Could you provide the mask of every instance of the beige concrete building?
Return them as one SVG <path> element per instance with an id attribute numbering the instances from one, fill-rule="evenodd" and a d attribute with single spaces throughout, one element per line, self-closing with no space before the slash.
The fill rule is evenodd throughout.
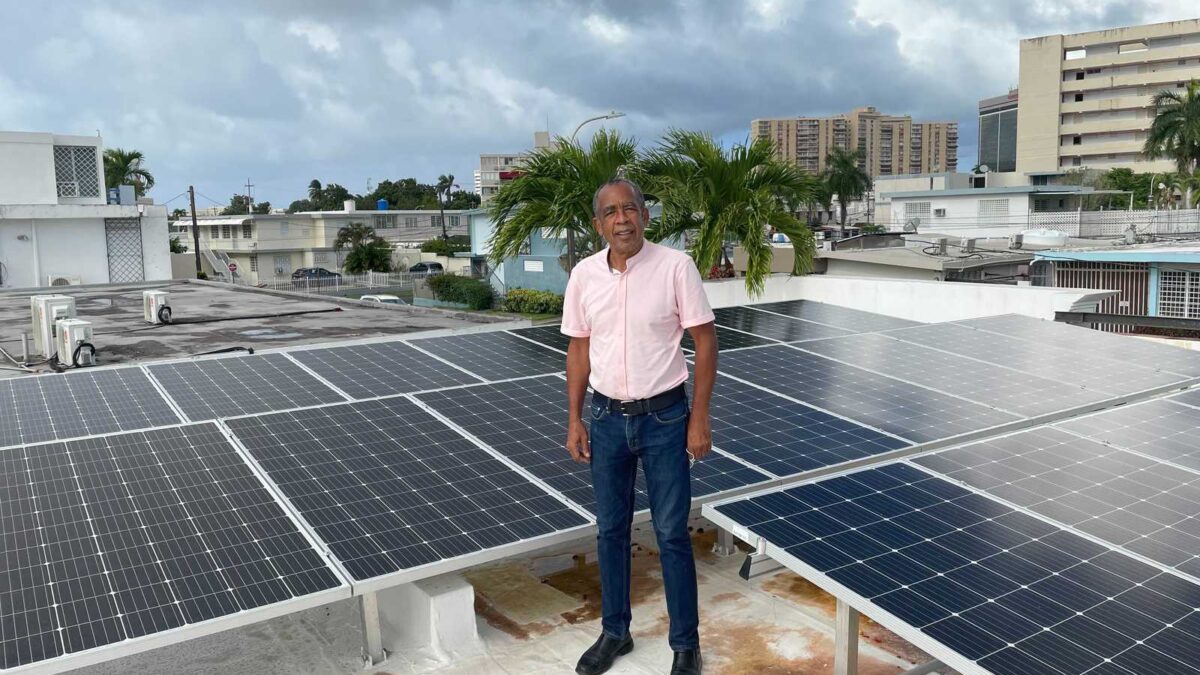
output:
<path id="1" fill-rule="evenodd" d="M 1150 105 L 1153 94 L 1166 89 L 1182 90 L 1190 79 L 1200 79 L 1200 20 L 1190 20 L 1065 35 L 1054 35 L 1022 40 L 1020 45 L 1019 104 L 1017 128 L 1017 171 L 1023 173 L 1055 172 L 1082 166 L 1098 170 L 1124 166 L 1139 172 L 1170 171 L 1175 167 L 1171 160 L 1147 161 L 1141 153 L 1154 113 Z"/>
<path id="2" fill-rule="evenodd" d="M 527 153 L 489 153 L 480 155 L 480 168 L 474 171 L 474 192 L 481 197 L 481 203 L 487 203 L 499 190 L 501 185 L 514 179 L 520 174 L 520 165 Z M 534 135 L 534 149 L 549 147 L 552 142 L 549 132 L 545 131 L 537 131 Z"/>
<path id="3" fill-rule="evenodd" d="M 863 107 L 845 114 L 829 117 L 813 117 L 758 119 L 751 122 L 751 137 L 755 139 L 766 137 L 775 143 L 779 157 L 813 173 L 825 170 L 827 155 L 835 148 L 862 151 L 863 158 L 860 165 L 872 176 L 956 171 L 957 165 L 958 128 L 956 122 L 914 122 L 910 116 L 898 116 L 882 113 L 873 107 Z"/>

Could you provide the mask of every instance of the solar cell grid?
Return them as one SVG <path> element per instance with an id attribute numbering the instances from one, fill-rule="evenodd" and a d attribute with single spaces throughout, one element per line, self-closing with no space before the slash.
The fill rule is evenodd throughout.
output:
<path id="1" fill-rule="evenodd" d="M 0 559 L 6 563 L 0 590 L 0 665 L 8 668 L 135 638 L 339 587 L 341 582 L 213 424 L 204 424 L 13 448 L 0 451 L 0 495 L 5 513 L 0 519 Z"/>
<path id="2" fill-rule="evenodd" d="M 1122 362 L 1132 364 L 1153 370 L 1163 370 L 1195 377 L 1200 376 L 1200 353 L 1142 340 L 1131 340 L 1127 337 L 1055 321 L 1048 321 L 1020 315 L 1003 315 L 957 322 L 970 327 L 1010 336 L 1038 343 L 1051 343 L 1065 345 Z"/>
<path id="3" fill-rule="evenodd" d="M 418 398 L 487 445 L 514 462 L 554 489 L 589 511 L 595 511 L 589 466 L 572 461 L 564 446 L 566 434 L 567 406 L 564 380 L 553 376 L 419 394 Z M 697 498 L 766 481 L 769 477 L 715 451 L 692 467 L 692 496 Z M 644 476 L 640 469 L 636 480 L 635 509 L 648 509 Z"/>
<path id="4" fill-rule="evenodd" d="M 710 407 L 713 442 L 723 450 L 777 476 L 788 476 L 822 467 L 863 458 L 907 446 L 908 442 L 765 391 L 731 378 L 718 375 Z"/>
<path id="5" fill-rule="evenodd" d="M 722 356 L 721 369 L 742 379 L 917 443 L 943 439 L 1018 420 L 1016 416 L 956 397 L 922 388 L 785 346 L 773 346 L 760 349 L 735 352 Z"/>
<path id="6" fill-rule="evenodd" d="M 1106 664 L 1109 672 L 1198 672 L 1193 655 L 1200 646 L 1200 587 L 905 464 L 892 464 L 715 506 L 713 510 L 909 625 L 982 668 L 999 675 L 1039 673 L 1083 673 Z"/>
<path id="7" fill-rule="evenodd" d="M 338 405 L 229 420 L 228 426 L 351 575 L 360 581 L 585 525 L 583 517 L 407 399 L 399 398 Z"/>
<path id="8" fill-rule="evenodd" d="M 1022 371 L 1042 378 L 1077 384 L 1082 387 L 1115 396 L 1139 392 L 1183 381 L 1183 377 L 1136 366 L 1089 353 L 1085 357 L 1073 345 L 1042 342 L 1034 346 L 1024 340 L 955 324 L 930 324 L 888 332 L 890 336 L 909 342 L 956 354 L 975 358 Z"/>
<path id="9" fill-rule="evenodd" d="M 1200 577 L 1200 473 L 1180 469 L 1047 426 L 956 448 L 912 460 L 919 464 L 1103 540 L 1193 576 Z"/>
<path id="10" fill-rule="evenodd" d="M 490 381 L 561 372 L 565 369 L 565 355 L 503 331 L 484 332 L 415 340 L 409 343 Z"/>
<path id="11" fill-rule="evenodd" d="M 773 312 L 797 318 L 821 323 L 854 332 L 874 332 L 919 325 L 919 323 L 884 315 L 847 308 L 835 305 L 805 300 L 788 301 L 757 304 L 747 306 L 754 309 Z"/>
<path id="12" fill-rule="evenodd" d="M 570 342 L 570 337 L 562 333 L 559 325 L 552 326 L 539 326 L 527 328 L 515 329 L 508 332 L 537 342 L 551 348 L 566 352 Z"/>
<path id="13" fill-rule="evenodd" d="M 149 371 L 176 404 L 191 421 L 198 421 L 343 401 L 343 397 L 282 354 L 267 354 L 165 363 L 147 366 Z"/>
<path id="14" fill-rule="evenodd" d="M 1200 408 L 1200 389 L 1194 389 L 1174 396 L 1171 400 L 1178 403 Z"/>
<path id="15" fill-rule="evenodd" d="M 717 324 L 783 342 L 789 342 L 825 338 L 851 334 L 848 331 L 821 324 L 761 311 L 746 307 L 727 307 L 714 310 Z"/>
<path id="16" fill-rule="evenodd" d="M 289 355 L 347 394 L 357 399 L 370 398 L 477 382 L 479 379 L 420 351 L 401 341 L 291 351 Z"/>
<path id="17" fill-rule="evenodd" d="M 1200 410 L 1176 403 L 1171 399 L 1156 399 L 1144 403 L 1111 409 L 1100 413 L 1057 423 L 1056 426 L 1104 443 L 1133 451 L 1200 471 L 1200 443 L 1195 439 L 1200 438 Z"/>
<path id="18" fill-rule="evenodd" d="M 1050 380 L 962 356 L 941 352 L 881 334 L 860 334 L 851 336 L 807 343 L 797 347 L 856 366 L 941 391 L 953 393 L 968 399 L 1023 416 L 1032 417 L 1094 404 L 1107 399 L 1107 395 L 1064 382 Z"/>
<path id="19" fill-rule="evenodd" d="M 139 367 L 83 371 L 62 375 L 42 375 L 0 381 L 0 447 L 175 424 L 181 421 Z"/>
<path id="20" fill-rule="evenodd" d="M 717 324 L 715 328 L 719 351 L 724 351 L 772 344 L 776 344 L 773 340 L 731 329 Z M 690 353 L 695 351 L 694 343 L 689 332 L 685 331 L 681 341 L 681 346 L 684 351 Z"/>

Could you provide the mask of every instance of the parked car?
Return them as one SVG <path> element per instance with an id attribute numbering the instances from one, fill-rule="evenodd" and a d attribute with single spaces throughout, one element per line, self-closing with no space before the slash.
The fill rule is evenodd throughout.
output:
<path id="1" fill-rule="evenodd" d="M 408 269 L 409 273 L 416 274 L 424 276 L 429 275 L 440 274 L 444 272 L 444 269 L 442 264 L 438 262 L 419 262 Z"/>
<path id="2" fill-rule="evenodd" d="M 388 294 L 381 294 L 377 295 L 364 295 L 360 297 L 361 301 L 377 304 L 404 305 L 409 304 L 397 296 Z"/>
<path id="3" fill-rule="evenodd" d="M 341 274 L 327 270 L 328 269 L 317 267 L 311 268 L 300 268 L 295 270 L 292 274 L 292 279 L 340 279 Z"/>

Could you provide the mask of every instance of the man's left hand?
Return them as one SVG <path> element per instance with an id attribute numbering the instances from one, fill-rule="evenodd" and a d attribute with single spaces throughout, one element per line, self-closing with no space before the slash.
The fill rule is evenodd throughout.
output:
<path id="1" fill-rule="evenodd" d="M 710 453 L 712 446 L 710 422 L 708 414 L 693 410 L 688 422 L 687 447 L 688 451 L 695 460 L 699 461 Z"/>

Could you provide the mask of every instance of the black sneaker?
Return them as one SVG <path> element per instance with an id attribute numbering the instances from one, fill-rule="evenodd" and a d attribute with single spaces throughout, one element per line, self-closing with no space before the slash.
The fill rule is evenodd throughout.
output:
<path id="1" fill-rule="evenodd" d="M 603 633 L 600 637 L 582 656 L 577 664 L 576 671 L 579 675 L 600 675 L 611 668 L 617 657 L 624 655 L 632 651 L 634 646 L 631 634 L 627 634 L 623 639 L 615 639 Z"/>
<path id="2" fill-rule="evenodd" d="M 702 661 L 700 649 L 694 649 L 692 650 L 674 652 L 674 658 L 671 671 L 671 675 L 700 675 L 702 671 Z"/>

